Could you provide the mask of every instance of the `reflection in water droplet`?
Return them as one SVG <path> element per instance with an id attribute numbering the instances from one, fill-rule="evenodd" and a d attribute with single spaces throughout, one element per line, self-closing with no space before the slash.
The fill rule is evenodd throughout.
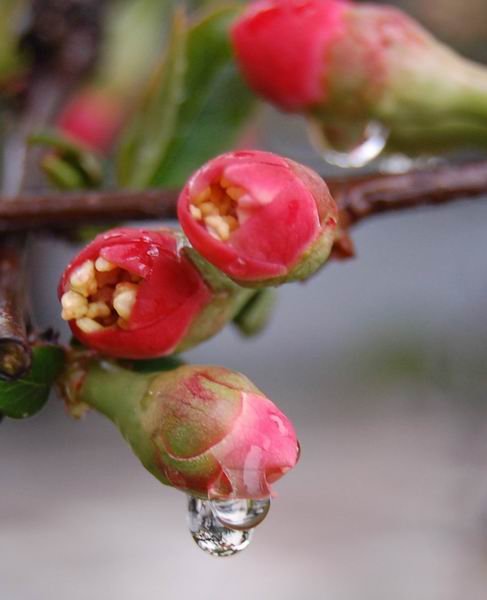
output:
<path id="1" fill-rule="evenodd" d="M 214 556 L 221 557 L 231 556 L 241 551 L 247 547 L 251 540 L 253 532 L 247 530 L 239 531 L 225 527 L 217 518 L 212 509 L 212 502 L 208 500 L 204 500 L 193 497 L 189 497 L 188 508 L 189 528 L 193 538 L 199 547 L 206 552 Z"/>
<path id="2" fill-rule="evenodd" d="M 229 528 L 239 530 L 247 530 L 256 527 L 264 520 L 268 513 L 270 508 L 270 499 L 253 500 L 239 499 L 233 499 L 229 500 L 212 500 L 211 507 L 219 522 Z"/>
<path id="3" fill-rule="evenodd" d="M 330 135 L 326 133 L 326 128 L 318 121 L 314 119 L 308 119 L 308 137 L 311 143 L 326 161 L 331 164 L 343 168 L 360 168 L 365 166 L 380 155 L 387 143 L 388 131 L 383 125 L 377 122 L 369 122 L 357 140 L 348 142 L 344 148 L 337 149 L 335 144 L 330 140 Z"/>
<path id="4" fill-rule="evenodd" d="M 389 174 L 399 174 L 406 173 L 412 170 L 417 170 L 437 167 L 446 161 L 440 157 L 430 156 L 420 156 L 412 158 L 401 154 L 392 154 L 381 159 L 379 169 L 382 173 Z"/>
<path id="5" fill-rule="evenodd" d="M 407 156 L 400 154 L 392 154 L 392 155 L 382 158 L 380 162 L 379 169 L 382 173 L 389 174 L 399 174 L 406 173 L 414 168 L 415 168 L 415 160 Z"/>

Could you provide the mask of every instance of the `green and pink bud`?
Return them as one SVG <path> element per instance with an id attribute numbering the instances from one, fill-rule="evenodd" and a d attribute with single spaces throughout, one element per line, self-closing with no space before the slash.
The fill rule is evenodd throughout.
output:
<path id="1" fill-rule="evenodd" d="M 161 482 L 197 497 L 222 500 L 234 498 L 251 499 L 269 498 L 272 494 L 271 485 L 295 466 L 299 456 L 299 447 L 294 429 L 288 418 L 259 390 L 242 374 L 221 367 L 186 365 L 165 372 L 145 374 L 133 372 L 110 363 L 88 360 L 83 366 L 83 361 L 73 363 L 65 378 L 64 393 L 71 408 L 80 403 L 99 410 L 115 423 L 145 467 Z"/>
<path id="2" fill-rule="evenodd" d="M 232 36 L 236 56 L 243 74 L 253 89 L 283 110 L 303 113 L 320 122 L 328 139 L 333 139 L 337 148 L 353 146 L 352 139 L 361 140 L 369 123 L 380 123 L 389 134 L 388 147 L 394 150 L 426 150 L 430 147 L 479 143 L 479 130 L 483 131 L 480 141 L 485 144 L 487 140 L 487 73 L 484 68 L 461 57 L 435 39 L 415 21 L 394 7 L 338 0 L 260 0 L 251 4 L 234 26 Z"/>
<path id="3" fill-rule="evenodd" d="M 310 169 L 293 161 L 268 152 L 256 151 L 238 151 L 222 155 L 208 162 L 192 176 L 182 191 L 178 204 L 178 216 L 182 227 L 192 245 L 205 259 L 241 285 L 251 286 L 274 285 L 288 281 L 305 279 L 315 272 L 328 258 L 334 241 L 337 224 L 337 207 L 324 181 Z"/>

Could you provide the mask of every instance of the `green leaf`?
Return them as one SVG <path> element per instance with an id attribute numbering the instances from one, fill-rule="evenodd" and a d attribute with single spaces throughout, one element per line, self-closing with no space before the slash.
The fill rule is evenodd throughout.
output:
<path id="1" fill-rule="evenodd" d="M 118 160 L 118 174 L 120 183 L 125 186 L 136 187 L 145 187 L 151 179 L 167 149 L 170 141 L 175 133 L 179 106 L 183 88 L 185 64 L 185 48 L 187 32 L 186 16 L 182 8 L 175 12 L 168 49 L 163 60 L 159 64 L 151 80 L 147 94 L 142 101 L 138 112 L 132 121 L 121 145 Z"/>
<path id="2" fill-rule="evenodd" d="M 134 120 L 118 157 L 119 178 L 122 185 L 140 188 L 155 186 L 180 187 L 192 172 L 215 155 L 231 148 L 254 105 L 254 98 L 242 80 L 234 62 L 229 37 L 229 29 L 238 13 L 238 8 L 233 6 L 217 9 L 182 33 L 181 22 L 176 21 L 164 64 L 157 73 L 146 99 Z"/>
<path id="3" fill-rule="evenodd" d="M 187 68 L 184 90 L 184 99 L 180 107 L 176 133 L 160 163 L 157 171 L 149 184 L 154 186 L 181 187 L 191 173 L 212 157 L 232 147 L 242 126 L 248 118 L 254 106 L 254 97 L 241 78 L 234 61 L 229 36 L 229 28 L 238 14 L 236 6 L 219 9 L 194 26 L 189 32 L 187 47 Z"/>
<path id="4" fill-rule="evenodd" d="M 62 371 L 64 363 L 64 352 L 62 348 L 50 344 L 33 348 L 33 365 L 31 371 L 24 377 L 14 382 L 0 381 L 0 413 L 12 418 L 19 419 L 29 417 L 41 410 L 47 401 L 52 384 Z"/>

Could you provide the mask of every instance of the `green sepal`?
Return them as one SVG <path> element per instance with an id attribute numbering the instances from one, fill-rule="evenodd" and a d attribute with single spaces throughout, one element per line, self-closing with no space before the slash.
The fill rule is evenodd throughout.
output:
<path id="1" fill-rule="evenodd" d="M 170 371 L 179 367 L 185 364 L 183 360 L 176 356 L 169 356 L 152 359 L 124 361 L 118 361 L 122 366 L 128 368 L 137 373 L 153 373 Z"/>
<path id="2" fill-rule="evenodd" d="M 258 334 L 266 328 L 273 314 L 277 298 L 277 293 L 275 289 L 265 288 L 256 292 L 233 319 L 233 323 L 242 334 L 250 337 Z"/>
<path id="3" fill-rule="evenodd" d="M 193 323 L 181 343 L 176 347 L 176 352 L 182 352 L 214 336 L 239 313 L 242 308 L 256 292 L 254 290 L 241 287 L 207 261 L 193 248 L 186 247 L 181 251 L 199 270 L 213 294 L 213 299 L 201 312 Z"/>

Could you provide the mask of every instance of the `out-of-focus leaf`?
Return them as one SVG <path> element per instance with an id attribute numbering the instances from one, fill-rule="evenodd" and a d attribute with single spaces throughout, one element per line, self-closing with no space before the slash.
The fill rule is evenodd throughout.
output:
<path id="1" fill-rule="evenodd" d="M 61 347 L 50 345 L 35 347 L 33 353 L 33 365 L 31 371 L 24 377 L 14 382 L 0 381 L 0 413 L 12 418 L 20 419 L 31 416 L 39 411 L 47 401 L 51 387 L 55 380 L 60 374 L 64 365 L 64 352 Z"/>
<path id="2" fill-rule="evenodd" d="M 134 131 L 121 152 L 119 159 L 120 184 L 141 188 L 156 185 L 179 187 L 194 170 L 213 156 L 230 148 L 233 144 L 242 125 L 249 115 L 254 103 L 254 97 L 243 82 L 234 63 L 228 30 L 238 13 L 238 9 L 234 6 L 218 9 L 190 27 L 185 36 L 184 45 L 180 42 L 177 46 L 179 52 L 183 51 L 176 69 L 175 34 L 167 54 L 164 77 L 159 76 L 154 80 L 160 84 L 150 88 L 149 99 L 142 107 L 133 124 Z M 140 145 L 148 147 L 143 153 L 137 149 Z M 137 142 L 130 141 L 136 135 Z"/>
<path id="3" fill-rule="evenodd" d="M 191 173 L 212 157 L 232 147 L 242 126 L 251 113 L 255 101 L 254 97 L 242 80 L 234 61 L 229 36 L 229 28 L 238 14 L 238 8 L 230 7 L 217 10 L 194 26 L 189 32 L 187 48 L 187 68 L 184 90 L 184 100 L 179 110 L 177 131 L 149 185 L 162 185 L 170 187 L 180 187 Z"/>
<path id="4" fill-rule="evenodd" d="M 86 189 L 99 187 L 102 181 L 103 175 L 102 167 L 99 158 L 93 153 L 84 147 L 73 142 L 56 131 L 43 131 L 30 136 L 28 141 L 30 145 L 44 146 L 48 151 L 41 161 L 41 166 L 49 180 L 55 187 L 65 190 Z"/>
<path id="5" fill-rule="evenodd" d="M 131 123 L 122 143 L 118 158 L 118 169 L 119 181 L 123 186 L 138 187 L 145 187 L 152 178 L 175 132 L 177 124 L 178 110 L 183 90 L 185 65 L 187 26 L 185 12 L 181 9 L 175 12 L 169 45 L 164 59 L 158 66 L 149 85 L 148 91 Z"/>
<path id="6" fill-rule="evenodd" d="M 145 81 L 155 64 L 165 41 L 171 24 L 171 16 L 179 0 L 118 0 L 108 3 L 108 13 L 105 22 L 105 31 L 99 59 L 97 63 L 95 75 L 97 83 L 103 87 L 107 87 L 131 98 L 141 84 Z"/>
<path id="7" fill-rule="evenodd" d="M 18 33 L 19 25 L 25 17 L 27 6 L 26 0 L 0 0 L 0 89 L 11 78 L 17 76 L 23 70 L 25 58 L 19 51 L 18 44 Z"/>

